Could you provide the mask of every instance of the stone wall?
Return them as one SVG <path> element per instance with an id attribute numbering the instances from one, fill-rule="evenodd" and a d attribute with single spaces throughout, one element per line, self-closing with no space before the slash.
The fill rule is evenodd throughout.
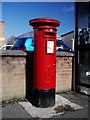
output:
<path id="1" fill-rule="evenodd" d="M 2 100 L 4 100 L 2 101 L 11 99 L 16 98 L 16 99 L 20 98 L 25 97 L 26 91 L 26 59 L 25 57 L 26 55 L 27 54 L 21 51 L 12 51 L 6 50 L 8 51 L 1 51 L 0 56 L 0 62 L 2 62 L 2 64 L 0 64 L 2 66 L 0 66 L 2 74 L 1 72 L 0 74 L 2 75 L 2 79 L 1 78 L 0 81 L 2 80 Z"/>
<path id="2" fill-rule="evenodd" d="M 59 52 L 58 54 L 57 52 L 56 63 L 56 91 L 57 93 L 60 92 L 70 91 L 72 88 L 72 66 L 73 54 L 65 52 Z"/>

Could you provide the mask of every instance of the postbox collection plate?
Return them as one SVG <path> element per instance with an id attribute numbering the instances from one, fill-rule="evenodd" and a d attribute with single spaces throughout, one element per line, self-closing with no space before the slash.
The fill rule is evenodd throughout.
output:
<path id="1" fill-rule="evenodd" d="M 54 40 L 47 40 L 47 44 L 46 47 L 47 45 L 46 49 L 48 50 L 46 50 L 47 52 L 45 53 L 50 54 L 54 54 Z"/>

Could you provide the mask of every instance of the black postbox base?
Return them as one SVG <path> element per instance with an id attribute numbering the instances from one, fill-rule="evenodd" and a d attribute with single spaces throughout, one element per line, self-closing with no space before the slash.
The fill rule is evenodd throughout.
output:
<path id="1" fill-rule="evenodd" d="M 32 104 L 37 107 L 43 108 L 52 107 L 55 105 L 55 89 L 42 90 L 34 89 L 33 94 L 33 100 Z"/>

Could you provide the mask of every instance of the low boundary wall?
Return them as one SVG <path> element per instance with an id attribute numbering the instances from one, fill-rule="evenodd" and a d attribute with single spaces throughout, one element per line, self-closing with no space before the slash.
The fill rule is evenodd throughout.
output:
<path id="1" fill-rule="evenodd" d="M 17 51 L 3 50 L 4 51 L 0 51 L 0 68 L 2 73 L 0 73 L 0 74 L 2 77 L 0 81 L 2 80 L 2 95 L 1 94 L 0 96 L 2 96 L 2 98 L 3 102 L 5 100 L 14 99 L 12 98 L 18 99 L 24 97 L 25 97 L 26 89 L 26 68 L 25 70 L 26 64 L 26 53 L 21 51 Z"/>
<path id="2" fill-rule="evenodd" d="M 0 85 L 1 83 L 0 90 L 0 99 L 2 98 L 3 102 L 4 100 L 17 99 L 25 97 L 30 97 L 28 96 L 32 95 L 33 79 L 33 53 L 24 53 L 26 52 L 15 50 L 17 51 L 11 50 L 2 50 L 4 51 L 0 51 Z M 56 93 L 62 92 L 69 91 L 72 89 L 72 68 L 73 54 L 65 52 L 58 52 L 56 56 Z"/>

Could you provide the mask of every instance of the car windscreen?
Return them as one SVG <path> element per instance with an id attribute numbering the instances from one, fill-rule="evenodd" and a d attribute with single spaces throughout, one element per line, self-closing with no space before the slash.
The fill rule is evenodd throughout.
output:
<path id="1" fill-rule="evenodd" d="M 24 45 L 26 38 L 21 38 L 17 40 L 16 40 L 14 44 L 14 47 L 20 47 Z"/>
<path id="2" fill-rule="evenodd" d="M 61 43 L 57 41 L 57 48 L 62 50 L 65 51 L 69 50 L 70 49 Z"/>

